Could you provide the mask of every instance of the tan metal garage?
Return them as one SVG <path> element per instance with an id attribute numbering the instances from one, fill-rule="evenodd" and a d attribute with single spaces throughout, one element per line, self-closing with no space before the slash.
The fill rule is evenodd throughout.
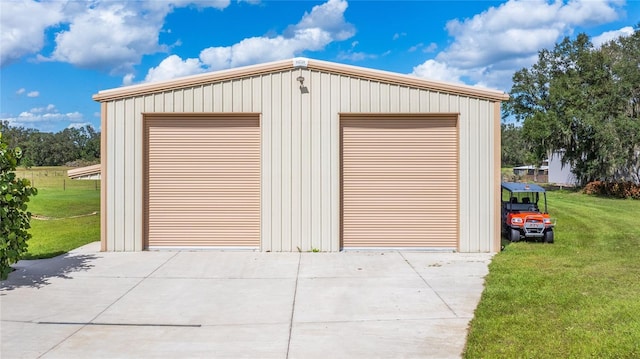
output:
<path id="1" fill-rule="evenodd" d="M 342 238 L 344 247 L 408 247 L 457 248 L 458 199 L 457 192 L 458 185 L 457 114 L 417 115 L 368 115 L 343 115 L 341 119 L 342 156 Z"/>
<path id="2" fill-rule="evenodd" d="M 200 115 L 188 114 L 145 114 L 145 169 L 146 199 L 145 207 L 146 221 L 145 241 L 147 248 L 188 247 L 260 247 L 260 138 L 259 115 L 255 114 Z"/>
<path id="3" fill-rule="evenodd" d="M 504 92 L 422 79 L 412 76 L 316 60 L 297 58 L 214 72 L 154 83 L 146 83 L 98 92 L 93 98 L 101 103 L 102 128 L 101 169 L 101 244 L 104 251 L 133 251 L 169 248 L 253 248 L 263 251 L 337 251 L 354 248 L 410 248 L 480 252 L 500 251 L 500 103 L 508 98 Z"/>

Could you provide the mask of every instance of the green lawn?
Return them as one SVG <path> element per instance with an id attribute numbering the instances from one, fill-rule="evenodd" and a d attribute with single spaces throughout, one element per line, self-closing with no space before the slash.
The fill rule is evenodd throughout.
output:
<path id="1" fill-rule="evenodd" d="M 567 191 L 549 192 L 550 212 L 558 220 L 554 245 L 521 242 L 510 244 L 492 260 L 483 295 L 470 326 L 464 358 L 639 358 L 640 352 L 640 201 L 600 198 Z"/>
<path id="2" fill-rule="evenodd" d="M 59 255 L 91 242 L 100 241 L 100 218 L 99 214 L 100 206 L 100 182 L 95 180 L 71 180 L 66 175 L 66 168 L 60 167 L 43 167 L 26 170 L 21 168 L 15 172 L 20 177 L 29 179 L 38 190 L 38 195 L 32 197 L 28 205 L 28 209 L 32 214 L 30 233 L 32 237 L 28 242 L 28 252 L 22 259 L 30 259 L 47 258 Z"/>

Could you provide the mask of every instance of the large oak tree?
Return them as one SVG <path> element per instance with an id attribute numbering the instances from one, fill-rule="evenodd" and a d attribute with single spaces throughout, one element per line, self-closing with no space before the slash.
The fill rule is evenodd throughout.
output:
<path id="1" fill-rule="evenodd" d="M 510 100 L 505 103 L 504 114 L 523 123 L 522 134 L 539 163 L 554 151 L 562 151 L 564 163 L 570 164 L 579 184 L 583 185 L 593 180 L 626 181 L 640 182 L 640 30 L 636 29 L 632 35 L 618 38 L 596 49 L 586 34 L 580 34 L 574 39 L 566 38 L 550 50 L 541 50 L 538 55 L 538 61 L 529 68 L 522 69 L 514 74 Z"/>

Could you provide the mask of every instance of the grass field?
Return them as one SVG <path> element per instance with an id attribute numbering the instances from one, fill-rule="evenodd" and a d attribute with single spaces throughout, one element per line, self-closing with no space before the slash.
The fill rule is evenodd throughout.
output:
<path id="1" fill-rule="evenodd" d="M 67 168 L 59 167 L 41 167 L 30 169 L 17 169 L 16 174 L 20 177 L 29 179 L 38 190 L 38 194 L 28 203 L 28 209 L 32 214 L 30 233 L 32 237 L 28 242 L 28 252 L 22 259 L 32 259 L 47 258 L 59 255 L 83 245 L 100 239 L 100 182 L 95 180 L 71 180 L 66 175 Z"/>
<path id="2" fill-rule="evenodd" d="M 464 358 L 640 358 L 640 201 L 600 198 L 567 191 L 549 192 L 550 212 L 558 220 L 554 245 L 521 242 L 510 244 L 492 260 L 483 295 L 470 326 Z"/>

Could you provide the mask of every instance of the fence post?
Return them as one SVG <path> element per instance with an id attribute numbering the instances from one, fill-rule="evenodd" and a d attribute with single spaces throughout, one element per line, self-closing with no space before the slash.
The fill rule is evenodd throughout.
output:
<path id="1" fill-rule="evenodd" d="M 67 179 L 63 178 L 63 191 L 66 191 L 66 180 Z"/>

